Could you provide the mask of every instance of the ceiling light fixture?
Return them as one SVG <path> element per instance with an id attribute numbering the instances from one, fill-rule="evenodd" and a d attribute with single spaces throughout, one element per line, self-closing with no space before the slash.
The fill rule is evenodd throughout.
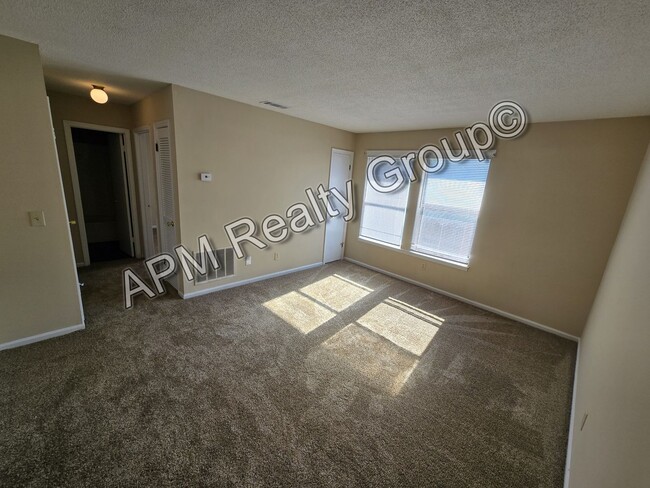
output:
<path id="1" fill-rule="evenodd" d="M 90 92 L 90 97 L 91 95 L 92 100 L 99 104 L 105 104 L 108 100 L 108 95 L 104 90 L 104 86 L 92 85 L 93 87 Z"/>

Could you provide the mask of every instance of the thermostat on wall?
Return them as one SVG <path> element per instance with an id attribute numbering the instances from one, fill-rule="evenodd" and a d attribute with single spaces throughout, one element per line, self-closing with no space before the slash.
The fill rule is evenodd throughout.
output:
<path id="1" fill-rule="evenodd" d="M 200 173 L 200 177 L 201 181 L 208 182 L 212 181 L 212 175 L 211 173 L 203 172 L 204 173 Z"/>

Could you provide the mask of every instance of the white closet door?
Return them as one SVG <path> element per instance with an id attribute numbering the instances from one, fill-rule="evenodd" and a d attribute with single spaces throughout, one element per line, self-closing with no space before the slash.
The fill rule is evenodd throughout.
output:
<path id="1" fill-rule="evenodd" d="M 159 234 L 162 252 L 173 254 L 173 250 L 177 243 L 177 235 L 176 226 L 177 220 L 175 200 L 175 184 L 173 155 L 170 126 L 168 121 L 163 121 L 155 124 L 154 129 L 156 164 L 156 169 L 158 186 L 160 229 Z M 168 281 L 178 290 L 177 273 Z"/>
<path id="2" fill-rule="evenodd" d="M 326 263 L 342 259 L 344 254 L 344 243 L 347 224 L 344 220 L 347 211 L 339 201 L 334 198 L 330 198 L 333 207 L 340 211 L 340 215 L 336 217 L 328 217 L 325 230 L 324 261 Z M 346 195 L 346 181 L 350 179 L 353 159 L 353 153 L 348 151 L 332 149 L 329 182 L 329 188 L 337 188 L 342 195 Z"/>

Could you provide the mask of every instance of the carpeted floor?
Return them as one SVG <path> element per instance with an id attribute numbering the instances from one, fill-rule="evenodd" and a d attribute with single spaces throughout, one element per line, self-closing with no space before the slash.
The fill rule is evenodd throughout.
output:
<path id="1" fill-rule="evenodd" d="M 172 294 L 151 301 L 139 296 L 132 311 L 122 309 L 121 263 L 101 263 L 81 272 L 87 329 L 67 336 L 0 353 L 0 486 L 31 486 L 262 486 L 510 487 L 529 488 L 562 486 L 576 344 L 346 262 L 183 301 Z"/>

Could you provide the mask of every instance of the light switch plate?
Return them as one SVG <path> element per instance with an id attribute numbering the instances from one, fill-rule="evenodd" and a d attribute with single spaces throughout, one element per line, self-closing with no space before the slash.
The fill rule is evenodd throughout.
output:
<path id="1" fill-rule="evenodd" d="M 40 210 L 42 211 L 31 211 L 29 212 L 30 224 L 32 226 L 43 227 L 46 225 L 45 222 L 44 211 Z"/>

